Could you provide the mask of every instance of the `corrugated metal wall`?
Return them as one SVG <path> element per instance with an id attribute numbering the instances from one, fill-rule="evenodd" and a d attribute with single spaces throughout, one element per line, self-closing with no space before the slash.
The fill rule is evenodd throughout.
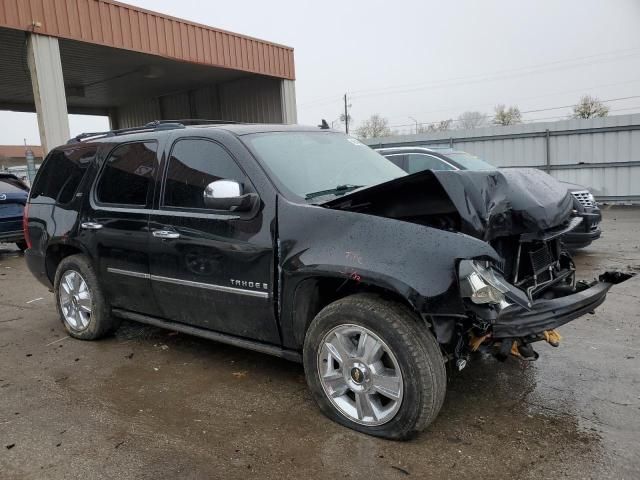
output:
<path id="1" fill-rule="evenodd" d="M 0 26 L 57 37 L 65 38 L 157 55 L 190 62 L 216 66 L 288 79 L 295 79 L 293 52 L 292 48 L 190 22 L 109 0 L 0 0 Z"/>
<path id="2" fill-rule="evenodd" d="M 591 187 L 602 200 L 640 202 L 640 113 L 584 120 L 571 120 L 555 122 L 535 123 L 503 127 L 492 127 L 470 130 L 456 130 L 415 135 L 407 135 L 364 140 L 370 146 L 422 145 L 427 144 L 448 144 L 457 149 L 467 151 L 483 158 L 500 167 L 535 167 L 545 170 L 558 179 Z"/>
<path id="3" fill-rule="evenodd" d="M 180 119 L 195 118 L 262 123 L 285 123 L 281 93 L 281 84 L 282 80 L 268 77 L 249 77 L 230 82 L 205 87 L 194 90 L 142 101 L 114 109 L 111 114 L 113 128 L 124 128 L 142 125 L 153 120 L 164 119 Z M 293 101 L 295 106 L 295 95 Z"/>
<path id="4" fill-rule="evenodd" d="M 280 86 L 280 80 L 264 78 L 247 78 L 219 85 L 222 119 L 246 122 L 271 123 L 282 123 L 283 121 Z"/>

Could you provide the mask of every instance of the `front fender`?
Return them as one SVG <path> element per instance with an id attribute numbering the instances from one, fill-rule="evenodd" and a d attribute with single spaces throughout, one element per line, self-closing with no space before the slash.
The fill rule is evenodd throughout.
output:
<path id="1" fill-rule="evenodd" d="M 401 296 L 419 312 L 426 315 L 459 315 L 465 312 L 459 293 L 456 268 L 458 260 L 464 258 L 484 258 L 499 261 L 500 257 L 488 243 L 463 234 L 446 231 L 398 220 L 352 212 L 291 203 L 279 198 L 278 213 L 278 270 L 280 282 L 281 325 L 285 344 L 297 343 L 294 339 L 300 337 L 299 329 L 307 327 L 295 325 L 293 312 L 302 298 L 295 295 L 300 284 L 308 279 L 333 277 L 343 279 L 345 283 L 357 283 L 379 287 Z"/>

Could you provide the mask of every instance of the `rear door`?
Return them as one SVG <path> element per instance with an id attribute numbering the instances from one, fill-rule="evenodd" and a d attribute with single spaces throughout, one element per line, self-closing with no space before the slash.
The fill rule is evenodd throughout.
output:
<path id="1" fill-rule="evenodd" d="M 158 157 L 159 145 L 154 138 L 127 142 L 113 147 L 105 147 L 101 154 L 106 157 L 91 192 L 89 205 L 83 209 L 79 236 L 82 242 L 95 257 L 95 263 L 110 301 L 114 307 L 143 314 L 158 315 L 158 308 L 154 300 L 150 285 L 148 248 L 149 238 L 149 216 L 155 190 L 159 161 Z"/>
<path id="2" fill-rule="evenodd" d="M 182 137 L 175 140 L 166 159 L 165 180 L 159 202 L 159 209 L 153 212 L 150 223 L 150 272 L 154 292 L 165 318 L 175 321 L 230 334 L 272 343 L 280 343 L 272 301 L 272 286 L 274 254 L 270 215 L 265 217 L 262 203 L 255 210 L 241 213 L 221 210 L 212 210 L 205 207 L 203 194 L 206 186 L 217 179 L 234 180 L 242 185 L 243 193 L 259 193 L 234 156 L 224 145 L 210 138 Z M 266 211 L 272 213 L 274 206 L 269 205 Z"/>

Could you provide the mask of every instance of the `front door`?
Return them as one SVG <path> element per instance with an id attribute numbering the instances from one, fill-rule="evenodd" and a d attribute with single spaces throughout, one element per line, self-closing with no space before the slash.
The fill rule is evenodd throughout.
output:
<path id="1" fill-rule="evenodd" d="M 171 320 L 217 331 L 271 343 L 280 343 L 272 301 L 272 285 L 274 252 L 269 223 L 264 221 L 261 208 L 245 213 L 206 209 L 204 202 L 204 190 L 212 181 L 224 179 L 240 182 L 246 194 L 256 191 L 231 154 L 220 144 L 210 139 L 187 137 L 175 141 L 166 160 L 164 185 L 159 200 L 158 209 L 153 211 L 150 220 L 150 271 L 153 290 L 164 317 Z"/>

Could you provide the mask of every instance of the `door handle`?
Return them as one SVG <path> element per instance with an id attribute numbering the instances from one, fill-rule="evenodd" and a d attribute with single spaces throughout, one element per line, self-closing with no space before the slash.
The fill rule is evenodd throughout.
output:
<path id="1" fill-rule="evenodd" d="M 97 230 L 103 228 L 103 225 L 99 223 L 93 222 L 84 222 L 81 224 L 81 228 L 84 229 L 93 230 Z"/>
<path id="2" fill-rule="evenodd" d="M 156 230 L 152 232 L 153 236 L 158 238 L 167 239 L 176 239 L 180 237 L 180 234 L 177 232 L 169 230 Z"/>

